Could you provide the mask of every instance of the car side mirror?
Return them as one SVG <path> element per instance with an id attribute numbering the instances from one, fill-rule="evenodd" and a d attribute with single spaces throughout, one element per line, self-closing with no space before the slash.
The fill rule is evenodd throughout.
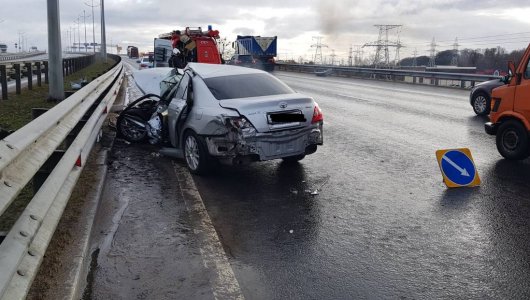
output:
<path id="1" fill-rule="evenodd" d="M 516 84 L 519 84 L 520 80 L 520 74 L 516 74 L 515 71 L 515 65 L 513 61 L 509 61 L 508 64 L 508 75 L 510 78 L 510 80 L 515 76 L 516 81 L 515 79 Z"/>

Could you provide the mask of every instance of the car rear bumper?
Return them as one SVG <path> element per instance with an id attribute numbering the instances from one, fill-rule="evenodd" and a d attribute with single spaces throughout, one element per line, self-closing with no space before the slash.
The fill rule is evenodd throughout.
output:
<path id="1" fill-rule="evenodd" d="M 307 128 L 267 133 L 259 133 L 252 137 L 245 138 L 241 138 L 236 141 L 231 141 L 226 137 L 207 137 L 206 140 L 210 155 L 221 158 L 232 158 L 250 156 L 255 160 L 263 161 L 281 158 L 303 154 L 311 154 L 315 152 L 315 146 L 323 144 L 323 128 L 321 123 Z"/>
<path id="2" fill-rule="evenodd" d="M 484 126 L 486 133 L 490 135 L 496 135 L 498 127 L 499 126 L 495 123 L 490 122 L 486 122 Z"/>

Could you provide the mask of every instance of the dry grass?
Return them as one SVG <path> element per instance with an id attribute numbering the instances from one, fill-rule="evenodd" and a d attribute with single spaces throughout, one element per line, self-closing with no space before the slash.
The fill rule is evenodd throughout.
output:
<path id="1" fill-rule="evenodd" d="M 9 94 L 8 100 L 0 100 L 0 128 L 15 131 L 31 121 L 31 108 L 50 108 L 57 104 L 55 102 L 47 101 L 48 91 L 48 86 L 44 84 L 40 87 L 34 86 L 33 90 L 22 90 L 21 96 L 14 93 Z M 0 217 L 0 231 L 8 231 L 20 215 L 33 196 L 33 183 L 30 181 L 4 213 Z M 65 78 L 65 87 L 69 87 L 71 81 L 76 81 L 83 77 L 90 81 L 95 77 L 106 72 L 113 64 L 114 60 L 108 59 L 107 61 L 97 60 L 96 63 L 75 73 L 70 75 Z"/>

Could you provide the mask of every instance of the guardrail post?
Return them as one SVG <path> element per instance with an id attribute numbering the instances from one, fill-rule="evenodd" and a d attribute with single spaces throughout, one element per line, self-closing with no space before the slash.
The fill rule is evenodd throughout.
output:
<path id="1" fill-rule="evenodd" d="M 49 69 L 48 66 L 48 61 L 45 61 L 43 62 L 44 66 L 45 82 L 45 84 L 48 84 L 49 83 L 48 74 Z"/>
<path id="2" fill-rule="evenodd" d="M 471 82 L 470 80 L 471 87 L 474 87 L 476 82 L 473 80 Z"/>
<path id="3" fill-rule="evenodd" d="M 6 65 L 0 65 L 0 81 L 2 89 L 2 99 L 7 101 L 8 97 L 7 76 L 7 72 Z"/>
<path id="4" fill-rule="evenodd" d="M 42 76 L 41 62 L 36 62 L 35 65 L 36 65 L 37 75 L 37 86 L 42 86 L 42 81 L 41 74 Z"/>
<path id="5" fill-rule="evenodd" d="M 16 63 L 18 64 L 14 64 L 15 74 L 16 92 L 16 94 L 20 94 L 21 92 L 21 71 L 20 64 Z"/>
<path id="6" fill-rule="evenodd" d="M 434 85 L 437 86 L 439 85 L 439 79 L 435 78 L 434 81 Z"/>
<path id="7" fill-rule="evenodd" d="M 25 64 L 27 71 L 28 89 L 28 90 L 32 90 L 33 84 L 33 71 L 32 64 L 30 61 L 29 63 L 25 63 Z"/>
<path id="8" fill-rule="evenodd" d="M 413 77 L 413 84 L 416 84 L 417 82 L 417 77 L 413 76 L 412 79 Z"/>
<path id="9" fill-rule="evenodd" d="M 460 88 L 465 88 L 465 82 L 466 81 L 462 80 L 460 82 Z"/>

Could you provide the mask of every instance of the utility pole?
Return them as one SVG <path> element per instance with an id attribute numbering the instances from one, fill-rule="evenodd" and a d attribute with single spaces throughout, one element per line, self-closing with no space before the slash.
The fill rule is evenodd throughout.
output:
<path id="1" fill-rule="evenodd" d="M 322 44 L 322 37 L 318 36 L 313 37 L 313 40 L 316 40 L 316 43 L 310 46 L 315 49 L 314 64 L 321 64 L 323 63 L 322 56 L 322 47 L 329 47 L 326 45 Z"/>
<path id="2" fill-rule="evenodd" d="M 84 29 L 84 40 L 85 52 L 88 52 L 87 47 L 87 38 L 86 34 L 87 36 L 86 21 L 86 17 L 88 17 L 91 15 L 87 16 L 85 10 L 83 10 Z"/>
<path id="3" fill-rule="evenodd" d="M 81 50 L 81 46 L 80 48 L 81 43 L 79 42 L 81 42 L 80 31 L 80 16 L 78 16 L 77 19 L 78 20 L 73 22 L 76 24 L 77 24 L 78 38 L 78 52 L 82 51 Z"/>
<path id="4" fill-rule="evenodd" d="M 357 49 L 352 52 L 355 53 L 354 60 L 354 65 L 356 66 L 360 66 L 362 63 L 362 58 L 363 54 L 362 47 L 363 46 L 355 45 L 356 48 Z"/>
<path id="5" fill-rule="evenodd" d="M 103 58 L 105 62 L 107 57 L 106 46 L 105 25 L 104 10 L 104 0 L 100 0 L 101 14 L 101 52 L 102 58 Z"/>
<path id="6" fill-rule="evenodd" d="M 330 54 L 331 60 L 331 65 L 335 65 L 335 59 L 337 55 L 335 54 L 335 50 L 333 49 L 331 50 L 332 52 L 331 56 Z"/>
<path id="7" fill-rule="evenodd" d="M 92 8 L 92 22 L 93 40 L 93 51 L 95 54 L 96 50 L 95 35 L 95 23 L 94 18 L 95 16 L 94 11 L 94 7 L 100 6 L 98 5 L 94 5 L 94 0 L 91 0 L 91 4 L 89 4 L 85 2 L 85 6 L 86 5 Z"/>
<path id="8" fill-rule="evenodd" d="M 375 47 L 376 49 L 373 64 L 376 69 L 381 66 L 386 67 L 390 67 L 390 57 L 389 48 L 391 47 L 396 48 L 396 59 L 400 58 L 399 57 L 399 49 L 403 47 L 399 40 L 399 36 L 402 26 L 403 25 L 373 25 L 379 29 L 378 39 L 374 42 L 364 44 L 363 47 Z M 394 42 L 389 41 L 389 30 L 397 29 L 397 40 Z"/>
<path id="9" fill-rule="evenodd" d="M 349 50 L 348 62 L 348 66 L 351 66 L 349 67 L 353 66 L 353 49 L 351 44 Z"/>
<path id="10" fill-rule="evenodd" d="M 435 39 L 434 36 L 430 45 L 431 47 L 429 51 L 430 53 L 430 57 L 428 67 L 435 67 L 436 65 L 435 61 L 436 55 L 436 48 L 437 44 L 435 43 Z"/>
<path id="11" fill-rule="evenodd" d="M 49 94 L 48 99 L 59 101 L 64 99 L 64 90 L 62 62 L 61 39 L 60 23 L 59 4 L 59 0 L 48 0 L 47 3 L 48 41 L 48 47 L 49 77 Z"/>
<path id="12" fill-rule="evenodd" d="M 459 48 L 458 40 L 459 39 L 455 38 L 455 41 L 453 45 L 453 54 L 451 62 L 452 67 L 453 66 L 458 66 L 458 52 L 459 54 L 458 46 Z"/>

